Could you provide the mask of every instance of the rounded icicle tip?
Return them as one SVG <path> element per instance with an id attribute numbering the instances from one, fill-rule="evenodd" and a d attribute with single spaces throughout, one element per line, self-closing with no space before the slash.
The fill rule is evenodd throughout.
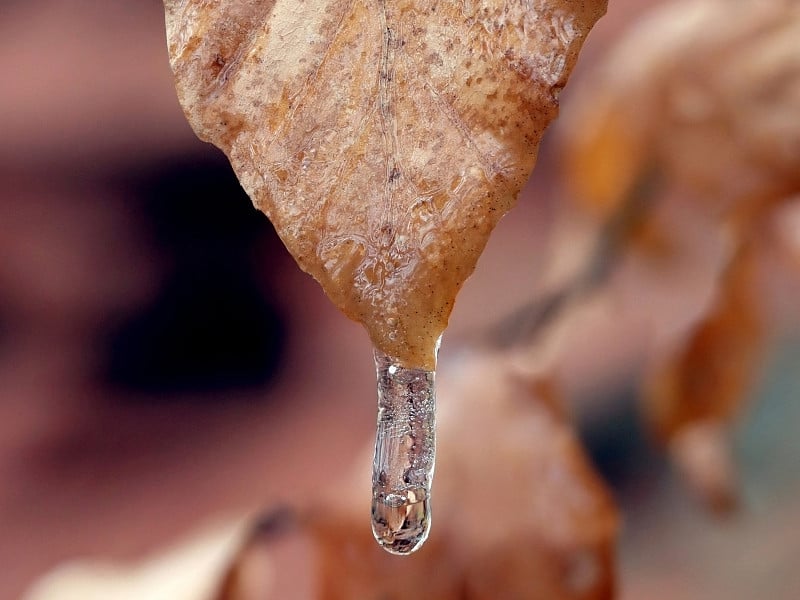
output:
<path id="1" fill-rule="evenodd" d="M 375 356 L 377 376 L 378 404 L 377 433 L 373 466 L 372 515 L 372 530 L 376 540 L 388 552 L 400 555 L 410 554 L 422 546 L 429 533 L 431 520 L 430 501 L 435 459 L 435 372 L 402 366 L 399 362 L 376 349 Z"/>

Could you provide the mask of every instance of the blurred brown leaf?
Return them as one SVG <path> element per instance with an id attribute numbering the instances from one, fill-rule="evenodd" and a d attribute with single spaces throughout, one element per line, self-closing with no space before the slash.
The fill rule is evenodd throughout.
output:
<path id="1" fill-rule="evenodd" d="M 693 422 L 716 421 L 728 423 L 738 414 L 742 398 L 750 388 L 761 352 L 763 328 L 759 313 L 754 258 L 750 248 L 741 248 L 723 273 L 717 291 L 717 297 L 700 321 L 687 335 L 679 347 L 670 349 L 670 354 L 653 371 L 648 382 L 648 409 L 655 429 L 662 440 L 669 440 L 683 427 Z"/>
<path id="2" fill-rule="evenodd" d="M 673 458 L 690 483 L 711 506 L 725 507 L 733 500 L 735 479 L 725 431 L 739 414 L 757 375 L 766 336 L 760 269 L 774 246 L 774 215 L 800 192 L 800 51 L 800 3 L 793 0 L 749 0 L 733 3 L 722 0 L 697 0 L 672 3 L 656 11 L 623 40 L 576 97 L 566 128 L 565 171 L 579 210 L 599 222 L 624 222 L 625 227 L 604 227 L 605 246 L 616 248 L 615 261 L 634 254 L 654 268 L 680 254 L 682 232 L 673 226 L 688 227 L 694 222 L 709 222 L 726 246 L 713 300 L 678 339 L 658 349 L 646 381 L 645 405 L 650 421 L 661 440 L 671 445 Z M 619 221 L 644 194 L 648 199 L 647 210 L 636 212 L 633 219 Z M 660 217 L 669 205 L 679 205 L 686 218 L 666 220 Z M 791 242 L 782 247 L 791 252 Z"/>
<path id="3" fill-rule="evenodd" d="M 800 35 L 800 4 L 794 0 L 745 0 L 734 5 L 724 0 L 690 0 L 668 4 L 653 13 L 618 44 L 616 48 L 576 94 L 565 132 L 568 143 L 564 158 L 573 197 L 586 204 L 613 209 L 623 202 L 640 176 L 655 165 L 661 180 L 696 196 L 697 210 L 710 208 L 716 213 L 725 213 L 751 198 L 775 197 L 800 186 L 800 126 L 796 117 L 800 96 L 800 56 L 797 51 L 797 40 Z"/>

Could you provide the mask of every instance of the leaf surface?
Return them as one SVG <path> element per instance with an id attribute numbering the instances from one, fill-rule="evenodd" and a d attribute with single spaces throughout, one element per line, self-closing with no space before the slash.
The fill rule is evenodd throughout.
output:
<path id="1" fill-rule="evenodd" d="M 165 0 L 168 44 L 180 101 L 196 133 L 226 152 L 240 180 L 258 208 L 266 213 L 299 265 L 317 279 L 333 302 L 350 317 L 364 324 L 377 348 L 409 365 L 431 368 L 435 360 L 435 344 L 445 327 L 458 289 L 471 273 L 493 227 L 512 204 L 533 168 L 541 135 L 557 111 L 557 95 L 566 82 L 586 34 L 605 9 L 605 0 L 470 0 L 440 2 L 433 0 L 228 0 Z"/>

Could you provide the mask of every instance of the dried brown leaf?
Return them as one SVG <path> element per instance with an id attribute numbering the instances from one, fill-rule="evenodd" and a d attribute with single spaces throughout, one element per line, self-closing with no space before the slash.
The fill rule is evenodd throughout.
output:
<path id="1" fill-rule="evenodd" d="M 685 232 L 701 223 L 729 261 L 721 261 L 714 298 L 683 332 L 673 333 L 669 346 L 656 348 L 656 361 L 646 378 L 645 409 L 659 438 L 670 447 L 673 459 L 692 487 L 713 507 L 730 506 L 735 492 L 735 477 L 726 431 L 741 412 L 759 368 L 766 330 L 759 265 L 768 262 L 777 217 L 800 191 L 800 56 L 800 3 L 795 0 L 691 0 L 664 4 L 624 38 L 576 96 L 566 118 L 565 178 L 581 211 L 602 224 L 601 247 L 615 248 L 617 263 L 634 255 L 656 273 L 671 261 L 676 265 L 692 252 L 681 244 Z M 643 197 L 648 202 L 633 220 L 621 218 Z M 791 255 L 793 234 L 789 225 L 786 231 L 780 250 Z M 670 212 L 683 218 L 662 220 Z M 624 227 L 609 227 L 609 223 L 624 223 Z"/>
<path id="2" fill-rule="evenodd" d="M 646 172 L 655 169 L 661 181 L 696 195 L 695 201 L 718 212 L 735 209 L 749 199 L 783 196 L 800 189 L 800 126 L 796 117 L 800 108 L 800 54 L 796 51 L 800 33 L 800 3 L 795 0 L 745 0 L 732 4 L 726 0 L 683 0 L 657 9 L 615 48 L 603 65 L 596 69 L 570 109 L 565 128 L 567 179 L 573 186 L 574 196 L 587 206 L 610 207 L 603 215 L 621 204 Z"/>
<path id="3" fill-rule="evenodd" d="M 574 184 L 575 197 L 605 218 L 625 210 L 637 184 L 655 176 L 659 185 L 645 190 L 653 198 L 651 205 L 685 202 L 683 227 L 694 221 L 709 222 L 723 233 L 732 258 L 720 273 L 716 298 L 686 334 L 683 342 L 674 345 L 650 379 L 649 408 L 658 433 L 666 441 L 689 422 L 728 421 L 737 413 L 755 370 L 764 331 L 756 269 L 765 252 L 765 232 L 776 207 L 787 203 L 800 189 L 800 56 L 796 49 L 800 33 L 800 3 L 795 0 L 744 0 L 733 5 L 725 0 L 696 0 L 671 3 L 655 12 L 618 45 L 575 101 L 566 137 L 567 180 Z M 660 224 L 656 210 L 642 212 L 635 221 L 613 233 L 630 243 L 619 246 L 640 251 L 655 247 L 678 250 L 681 234 Z"/>
<path id="4" fill-rule="evenodd" d="M 650 375 L 648 383 L 647 405 L 649 416 L 661 440 L 669 440 L 683 427 L 693 422 L 730 422 L 739 412 L 742 403 L 754 381 L 763 344 L 764 329 L 757 296 L 755 259 L 750 248 L 743 248 L 734 257 L 722 277 L 716 300 L 679 346 L 673 349 Z"/>
<path id="5" fill-rule="evenodd" d="M 339 309 L 366 326 L 376 347 L 412 366 L 433 367 L 435 342 L 445 327 L 458 289 L 471 273 L 493 227 L 512 204 L 533 167 L 541 134 L 557 113 L 557 95 L 565 84 L 589 29 L 605 9 L 606 0 L 467 0 L 455 3 L 432 0 L 310 0 L 302 2 L 272 0 L 209 2 L 198 0 L 165 0 L 169 49 L 181 102 L 197 135 L 219 146 L 229 157 L 247 193 L 270 218 L 299 265 L 316 278 Z"/>
<path id="6" fill-rule="evenodd" d="M 722 276 L 715 301 L 680 344 L 659 358 L 651 368 L 645 382 L 644 406 L 652 426 L 661 441 L 669 446 L 674 462 L 690 486 L 708 506 L 723 511 L 736 503 L 736 478 L 729 440 L 725 433 L 739 415 L 757 378 L 764 346 L 765 329 L 757 296 L 755 244 L 748 244 L 735 254 Z"/>

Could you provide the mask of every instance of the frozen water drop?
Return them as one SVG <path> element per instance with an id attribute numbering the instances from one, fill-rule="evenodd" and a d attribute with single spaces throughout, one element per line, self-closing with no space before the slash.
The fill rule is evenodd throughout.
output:
<path id="1" fill-rule="evenodd" d="M 435 372 L 406 367 L 376 349 L 375 354 L 378 389 L 378 410 L 377 433 L 373 466 L 372 517 L 372 530 L 377 541 L 387 551 L 394 554 L 408 554 L 418 549 L 426 540 L 430 527 L 430 493 L 435 461 Z"/>

